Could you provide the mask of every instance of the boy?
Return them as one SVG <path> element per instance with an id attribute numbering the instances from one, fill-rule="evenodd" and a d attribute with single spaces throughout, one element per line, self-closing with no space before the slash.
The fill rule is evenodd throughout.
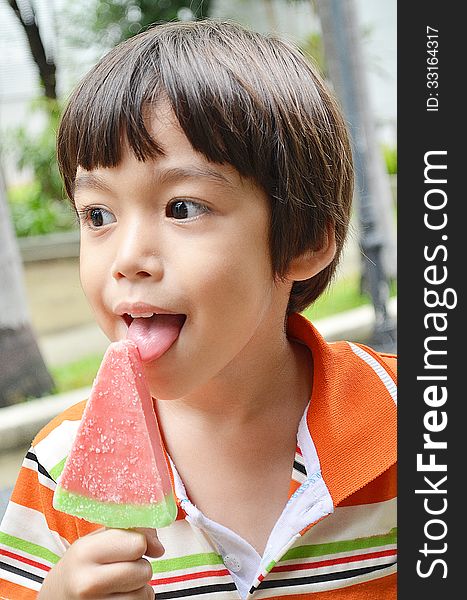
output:
<path id="1" fill-rule="evenodd" d="M 244 598 L 395 599 L 395 486 L 396 436 L 394 359 L 348 342 L 328 344 L 299 313 L 324 291 L 336 268 L 348 225 L 353 183 L 349 143 L 340 112 L 318 76 L 294 47 L 231 24 L 209 22 L 161 24 L 115 48 L 86 76 L 69 101 L 58 135 L 58 157 L 67 192 L 81 220 L 80 270 L 82 286 L 100 325 L 111 341 L 130 336 L 139 346 L 170 462 L 179 510 L 175 524 L 155 532 L 106 530 L 52 509 L 53 490 L 83 411 L 83 403 L 65 412 L 38 434 L 25 461 L 2 526 L 5 577 L 0 586 L 2 598 L 50 598 L 201 598 L 226 600 Z"/>

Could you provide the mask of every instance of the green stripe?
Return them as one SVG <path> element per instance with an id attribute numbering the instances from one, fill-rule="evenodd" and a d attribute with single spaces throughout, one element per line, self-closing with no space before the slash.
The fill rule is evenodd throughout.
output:
<path id="1" fill-rule="evenodd" d="M 56 481 L 60 474 L 62 473 L 66 459 L 66 455 L 64 458 L 49 471 L 49 473 L 54 480 Z"/>
<path id="2" fill-rule="evenodd" d="M 270 562 L 264 570 L 265 573 L 269 573 L 274 567 L 277 563 L 277 561 L 274 561 L 274 560 Z"/>
<path id="3" fill-rule="evenodd" d="M 60 560 L 60 557 L 49 550 L 36 544 L 30 542 L 10 535 L 2 532 L 0 532 L 0 542 L 8 547 L 13 548 L 55 564 Z"/>
<path id="4" fill-rule="evenodd" d="M 293 559 L 306 558 L 355 550 L 382 546 L 396 543 L 397 537 L 397 528 L 393 528 L 388 534 L 355 539 L 329 543 L 325 544 L 305 545 L 291 549 L 282 557 L 280 562 Z"/>
<path id="5" fill-rule="evenodd" d="M 164 559 L 151 562 L 153 573 L 157 573 L 188 569 L 203 566 L 213 566 L 223 564 L 222 556 L 212 552 L 213 553 L 204 553 L 188 555 L 182 557 L 170 559 Z"/>

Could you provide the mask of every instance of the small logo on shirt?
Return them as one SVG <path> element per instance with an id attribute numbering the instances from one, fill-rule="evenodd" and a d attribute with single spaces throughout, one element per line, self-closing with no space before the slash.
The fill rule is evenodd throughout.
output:
<path id="1" fill-rule="evenodd" d="M 288 503 L 292 502 L 296 498 L 303 494 L 310 486 L 312 486 L 322 479 L 321 471 L 316 472 L 316 473 L 309 475 L 300 487 L 294 492 L 290 498 Z"/>

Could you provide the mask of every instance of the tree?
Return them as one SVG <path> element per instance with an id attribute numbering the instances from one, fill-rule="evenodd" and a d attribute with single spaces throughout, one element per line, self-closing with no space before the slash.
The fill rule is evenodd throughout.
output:
<path id="1" fill-rule="evenodd" d="M 212 0 L 87 0 L 85 11 L 81 3 L 71 3 L 65 10 L 76 26 L 69 36 L 73 43 L 79 46 L 97 45 L 105 48 L 112 47 L 122 41 L 129 38 L 143 30 L 153 23 L 180 20 L 202 19 L 208 16 Z"/>
<path id="2" fill-rule="evenodd" d="M 14 12 L 26 35 L 32 57 L 38 68 L 41 83 L 46 97 L 52 99 L 56 99 L 56 66 L 52 57 L 47 56 L 43 42 L 34 5 L 32 0 L 22 0 L 20 7 L 16 0 L 6 0 Z"/>
<path id="3" fill-rule="evenodd" d="M 337 2 L 317 0 L 316 9 L 322 26 L 324 47 L 327 69 L 343 108 L 350 130 L 354 155 L 359 218 L 361 227 L 360 242 L 365 259 L 364 279 L 365 285 L 371 296 L 375 311 L 375 326 L 371 343 L 379 348 L 394 351 L 396 333 L 394 324 L 387 312 L 389 266 L 395 265 L 395 254 L 389 259 L 384 255 L 391 251 L 395 253 L 394 230 L 390 208 L 391 198 L 389 182 L 385 176 L 382 154 L 377 143 L 367 87 L 366 74 L 360 43 L 360 37 L 354 0 L 341 0 Z"/>
<path id="4" fill-rule="evenodd" d="M 39 397 L 52 391 L 54 383 L 41 355 L 29 318 L 23 279 L 22 263 L 12 223 L 6 196 L 6 187 L 0 163 L 0 276 L 2 283 L 2 291 L 0 295 L 0 354 L 2 358 L 0 366 L 0 406 L 12 404 L 29 397 Z M 32 0 L 22 0 L 19 7 L 17 0 L 7 0 L 25 33 L 32 57 L 37 66 L 43 90 L 43 94 L 47 102 L 56 101 L 56 67 L 52 58 L 47 56 L 41 35 L 36 13 Z"/>
<path id="5" fill-rule="evenodd" d="M 54 384 L 40 353 L 29 319 L 24 287 L 21 258 L 12 226 L 7 202 L 3 173 L 0 167 L 0 279 L 2 283 L 2 291 L 0 295 L 0 355 L 2 359 L 0 363 L 0 406 L 16 403 L 28 397 L 38 397 L 50 392 Z"/>

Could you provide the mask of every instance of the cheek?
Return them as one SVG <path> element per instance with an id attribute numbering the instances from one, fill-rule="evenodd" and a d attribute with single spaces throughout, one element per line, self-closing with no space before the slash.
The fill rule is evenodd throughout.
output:
<path id="1" fill-rule="evenodd" d="M 79 269 L 81 286 L 86 296 L 89 301 L 89 289 L 90 285 L 88 267 L 86 257 L 81 250 L 80 257 Z"/>
<path id="2" fill-rule="evenodd" d="M 91 290 L 92 290 L 94 277 L 92 275 L 92 270 L 91 272 L 89 261 L 86 254 L 81 253 L 80 258 L 80 277 L 81 285 L 86 296 L 88 297 Z"/>
<path id="3" fill-rule="evenodd" d="M 99 292 L 103 290 L 103 282 L 102 263 L 91 256 L 86 252 L 80 252 L 80 280 L 83 291 L 86 297 L 93 307 L 96 308 L 99 300 Z"/>
<path id="4" fill-rule="evenodd" d="M 187 276 L 193 285 L 197 288 L 201 300 L 212 307 L 224 311 L 229 310 L 235 311 L 245 307 L 245 303 L 263 302 L 265 293 L 270 290 L 273 280 L 272 270 L 268 252 L 262 245 L 239 241 L 238 243 L 226 245 L 220 244 L 212 251 L 199 260 L 191 269 L 187 269 Z"/>

